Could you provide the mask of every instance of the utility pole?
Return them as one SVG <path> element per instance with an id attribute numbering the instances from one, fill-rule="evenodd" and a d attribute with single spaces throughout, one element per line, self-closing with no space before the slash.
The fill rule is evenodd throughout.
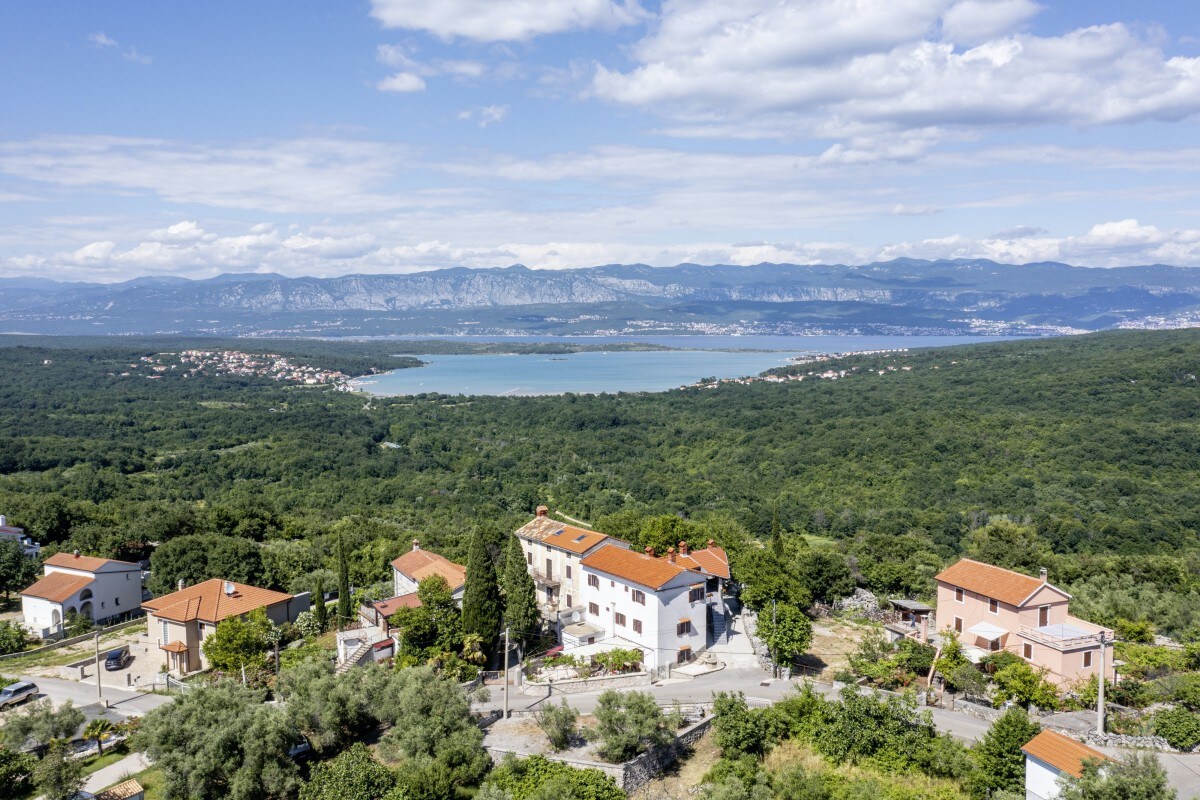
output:
<path id="1" fill-rule="evenodd" d="M 94 637 L 95 651 L 95 661 L 96 677 L 97 697 L 101 707 L 105 707 L 105 702 L 102 694 L 101 673 L 100 650 L 99 645 L 101 633 L 97 632 Z"/>
<path id="2" fill-rule="evenodd" d="M 1105 665 L 1105 634 L 1102 630 L 1099 635 L 1099 666 L 1097 712 L 1097 733 L 1102 736 L 1105 734 L 1105 676 L 1106 672 Z"/>
<path id="3" fill-rule="evenodd" d="M 509 715 L 509 678 L 508 671 L 510 651 L 510 636 L 509 627 L 506 626 L 504 632 L 504 664 L 503 668 L 504 676 L 504 704 L 503 709 L 504 713 L 503 718 L 507 719 Z"/>

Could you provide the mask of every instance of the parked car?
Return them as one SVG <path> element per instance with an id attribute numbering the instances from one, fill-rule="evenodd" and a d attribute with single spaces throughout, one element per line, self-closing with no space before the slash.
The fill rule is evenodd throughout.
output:
<path id="1" fill-rule="evenodd" d="M 122 669 L 131 662 L 132 657 L 128 647 L 122 647 L 109 651 L 105 660 L 105 670 L 112 671 Z"/>
<path id="2" fill-rule="evenodd" d="M 33 698 L 39 694 L 39 690 L 37 686 L 30 682 L 18 682 L 5 687 L 0 693 L 0 709 L 7 708 Z"/>

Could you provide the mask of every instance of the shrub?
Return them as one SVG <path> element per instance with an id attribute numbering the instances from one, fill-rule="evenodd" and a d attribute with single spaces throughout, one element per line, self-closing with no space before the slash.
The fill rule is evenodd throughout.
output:
<path id="1" fill-rule="evenodd" d="M 535 714 L 535 720 L 546 736 L 553 750 L 557 752 L 567 748 L 576 731 L 576 724 L 578 717 L 578 712 L 563 699 L 560 705 L 547 704 L 539 709 Z"/>
<path id="2" fill-rule="evenodd" d="M 666 744 L 675 740 L 668 721 L 651 694 L 639 692 L 620 693 L 610 690 L 601 694 L 594 714 L 598 723 L 592 735 L 600 741 L 597 751 L 601 758 L 612 763 L 622 763 L 654 746 Z"/>
<path id="3" fill-rule="evenodd" d="M 1114 627 L 1117 637 L 1125 641 L 1146 644 L 1154 644 L 1155 628 L 1150 622 L 1143 620 L 1135 621 L 1124 619 L 1118 619 Z"/>
<path id="4" fill-rule="evenodd" d="M 507 756 L 498 767 L 492 771 L 478 797 L 502 796 L 514 800 L 530 800 L 534 798 L 574 798 L 578 800 L 626 800 L 626 795 L 610 777 L 595 769 L 579 769 L 535 755 L 523 759 Z"/>
<path id="5" fill-rule="evenodd" d="M 1156 734 L 1166 739 L 1173 748 L 1185 751 L 1190 751 L 1200 743 L 1200 716 L 1190 712 L 1183 708 L 1176 707 L 1156 713 L 1153 717 L 1153 723 Z"/>

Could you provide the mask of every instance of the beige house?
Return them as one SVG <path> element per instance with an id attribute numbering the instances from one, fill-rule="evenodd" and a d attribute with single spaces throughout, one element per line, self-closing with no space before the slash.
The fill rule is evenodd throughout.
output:
<path id="1" fill-rule="evenodd" d="M 962 559 L 936 576 L 938 589 L 937 620 L 939 629 L 956 631 L 968 656 L 976 660 L 990 652 L 1006 650 L 1020 656 L 1036 669 L 1046 669 L 1046 679 L 1060 686 L 1073 684 L 1098 673 L 1103 660 L 1106 680 L 1115 681 L 1111 630 L 1072 616 L 1068 613 L 1069 594 L 1049 583 L 1045 569 L 1037 578 L 969 559 Z M 1103 659 L 1100 649 L 1102 635 L 1104 643 Z"/>
<path id="2" fill-rule="evenodd" d="M 432 551 L 422 549 L 418 540 L 413 540 L 411 550 L 391 562 L 394 580 L 394 598 L 417 592 L 420 581 L 432 576 L 440 576 L 446 580 L 454 599 L 460 603 L 465 589 L 466 568 Z"/>
<path id="3" fill-rule="evenodd" d="M 557 624 L 560 614 L 583 609 L 580 560 L 608 545 L 628 549 L 628 543 L 602 533 L 565 524 L 549 517 L 547 506 L 538 506 L 534 519 L 515 532 L 520 541 L 528 569 L 537 589 L 539 606 L 545 618 Z"/>
<path id="4" fill-rule="evenodd" d="M 295 621 L 300 613 L 309 610 L 310 600 L 308 593 L 293 595 L 218 579 L 212 579 L 145 602 L 149 639 L 157 643 L 164 656 L 164 662 L 168 670 L 181 674 L 209 668 L 202 649 L 202 642 L 215 631 L 218 623 L 227 619 L 246 615 L 260 608 L 266 609 L 267 617 L 276 625 Z"/>

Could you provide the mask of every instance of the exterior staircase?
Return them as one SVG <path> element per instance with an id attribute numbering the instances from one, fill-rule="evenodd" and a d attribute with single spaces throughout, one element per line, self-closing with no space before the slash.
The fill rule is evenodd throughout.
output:
<path id="1" fill-rule="evenodd" d="M 714 609 L 712 616 L 712 643 L 721 643 L 726 641 L 727 625 L 726 615 Z"/>
<path id="2" fill-rule="evenodd" d="M 343 661 L 335 668 L 335 674 L 343 674 L 363 662 L 367 658 L 374 643 L 370 641 L 364 641 Z"/>

